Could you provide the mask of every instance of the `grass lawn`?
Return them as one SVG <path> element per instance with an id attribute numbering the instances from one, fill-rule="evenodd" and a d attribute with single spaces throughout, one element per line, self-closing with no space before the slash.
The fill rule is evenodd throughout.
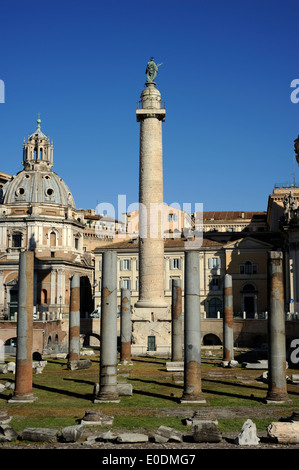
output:
<path id="1" fill-rule="evenodd" d="M 202 358 L 202 391 L 207 403 L 194 406 L 179 403 L 183 390 L 183 374 L 167 372 L 165 364 L 169 359 L 150 357 L 132 357 L 133 365 L 118 365 L 118 381 L 132 384 L 133 396 L 120 396 L 120 403 L 93 403 L 94 384 L 99 382 L 99 357 L 96 353 L 91 359 L 92 365 L 89 369 L 73 371 L 67 369 L 67 360 L 43 358 L 48 361 L 41 375 L 33 373 L 33 391 L 36 401 L 30 404 L 8 404 L 7 401 L 13 390 L 6 390 L 0 394 L 0 407 L 4 407 L 13 418 L 9 424 L 20 434 L 25 427 L 43 427 L 59 429 L 79 423 L 87 410 L 97 408 L 107 415 L 114 416 L 113 426 L 109 429 L 128 430 L 141 430 L 153 431 L 161 425 L 169 426 L 178 430 L 189 432 L 182 419 L 190 415 L 191 411 L 203 408 L 208 411 L 224 411 L 230 408 L 230 414 L 218 419 L 220 432 L 239 432 L 246 418 L 251 418 L 257 426 L 257 430 L 265 430 L 270 421 L 277 421 L 281 416 L 289 417 L 299 406 L 299 388 L 295 385 L 288 385 L 289 401 L 282 405 L 269 406 L 264 403 L 267 392 L 268 385 L 258 380 L 263 370 L 250 370 L 239 367 L 232 369 L 225 369 L 220 366 L 220 360 Z M 15 378 L 12 373 L 0 374 L 0 383 L 14 382 Z M 237 415 L 238 407 L 247 407 L 249 411 L 246 417 Z M 287 376 L 298 372 L 287 369 Z"/>

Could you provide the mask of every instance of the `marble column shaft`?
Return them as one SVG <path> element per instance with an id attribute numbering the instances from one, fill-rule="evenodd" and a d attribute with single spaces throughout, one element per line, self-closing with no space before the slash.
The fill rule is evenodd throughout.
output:
<path id="1" fill-rule="evenodd" d="M 287 398 L 286 373 L 286 350 L 285 327 L 284 287 L 283 276 L 283 253 L 279 251 L 270 251 L 268 255 L 269 307 L 268 320 L 268 387 L 267 402 L 272 403 L 285 401 Z"/>
<path id="2" fill-rule="evenodd" d="M 117 387 L 117 252 L 110 250 L 103 253 L 102 266 L 101 312 L 100 354 L 100 375 L 99 392 L 94 402 L 119 402 L 119 397 Z"/>
<path id="3" fill-rule="evenodd" d="M 181 403 L 206 403 L 202 395 L 201 382 L 201 342 L 200 319 L 200 301 L 199 256 L 198 251 L 187 251 L 185 254 L 185 273 L 184 314 L 184 390 Z"/>
<path id="4" fill-rule="evenodd" d="M 121 341 L 120 360 L 121 362 L 126 361 L 131 361 L 131 294 L 129 289 L 121 288 L 121 314 L 120 325 Z"/>
<path id="5" fill-rule="evenodd" d="M 34 251 L 20 252 L 19 261 L 19 281 L 18 304 L 17 335 L 16 373 L 15 374 L 15 388 L 13 398 L 8 402 L 30 402 L 34 400 L 32 385 L 32 378 L 33 374 L 32 369 L 33 327 L 33 307 L 34 285 Z"/>
<path id="6" fill-rule="evenodd" d="M 223 324 L 223 361 L 230 361 L 234 359 L 234 352 L 233 323 L 233 299 L 232 280 L 232 276 L 228 274 L 225 274 L 224 281 L 224 301 Z"/>
<path id="7" fill-rule="evenodd" d="M 183 333 L 182 310 L 182 296 L 181 279 L 172 279 L 172 302 L 171 311 L 172 317 L 171 356 L 171 360 L 174 362 L 183 360 Z"/>
<path id="8" fill-rule="evenodd" d="M 70 288 L 70 303 L 69 326 L 69 362 L 76 361 L 80 359 L 80 274 L 74 274 L 71 279 Z"/>

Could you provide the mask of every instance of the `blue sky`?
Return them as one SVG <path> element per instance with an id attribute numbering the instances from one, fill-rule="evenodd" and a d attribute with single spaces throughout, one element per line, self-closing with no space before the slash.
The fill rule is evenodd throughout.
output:
<path id="1" fill-rule="evenodd" d="M 126 195 L 127 205 L 138 201 L 139 125 L 136 121 L 135 110 L 145 83 L 145 68 L 150 57 L 154 56 L 157 63 L 163 62 L 155 82 L 166 104 L 166 120 L 163 127 L 164 197 L 165 203 L 203 203 L 204 210 L 266 210 L 268 197 L 276 183 L 292 182 L 294 169 L 299 185 L 299 174 L 294 161 L 294 140 L 299 133 L 299 105 L 291 102 L 291 81 L 299 78 L 299 40 L 298 23 L 299 5 L 297 0 L 153 0 L 67 1 L 1 1 L 0 79 L 5 82 L 5 103 L 0 104 L 0 138 L 1 171 L 14 174 L 21 170 L 23 138 L 35 130 L 37 115 L 41 114 L 41 128 L 54 142 L 54 170 L 65 180 L 73 194 L 78 208 L 96 208 L 97 204 L 105 202 L 113 204 L 117 210 L 118 195 Z"/>

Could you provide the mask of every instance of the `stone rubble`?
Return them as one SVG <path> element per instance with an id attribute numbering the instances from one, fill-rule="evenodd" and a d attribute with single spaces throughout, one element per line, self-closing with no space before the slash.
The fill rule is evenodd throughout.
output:
<path id="1" fill-rule="evenodd" d="M 294 422 L 274 422 L 270 423 L 267 429 L 268 436 L 273 439 L 279 443 L 288 444 L 299 444 L 299 422 L 292 421 Z"/>
<path id="2" fill-rule="evenodd" d="M 61 434 L 61 438 L 63 442 L 75 442 L 79 440 L 82 436 L 84 428 L 84 425 L 75 425 L 73 426 L 69 426 L 62 429 Z"/>
<path id="3" fill-rule="evenodd" d="M 180 432 L 176 430 L 169 427 L 164 426 L 160 426 L 156 432 L 155 431 L 154 436 L 155 442 L 157 442 L 162 443 L 171 441 L 174 442 L 182 442 L 183 440 L 183 434 Z"/>
<path id="4" fill-rule="evenodd" d="M 99 410 L 96 409 L 92 410 L 87 410 L 82 420 L 81 419 L 81 424 L 88 425 L 112 425 L 113 423 L 114 417 L 106 415 L 105 415 Z"/>
<path id="5" fill-rule="evenodd" d="M 197 421 L 197 423 L 193 426 L 192 430 L 193 434 L 193 438 L 195 442 L 219 442 L 223 439 L 221 433 L 217 427 L 217 426 L 214 421 L 209 421 L 203 420 L 205 421 Z"/>
<path id="6" fill-rule="evenodd" d="M 240 433 L 235 440 L 235 443 L 239 445 L 254 446 L 259 444 L 260 440 L 257 436 L 256 425 L 249 419 L 247 419 L 243 425 Z"/>
<path id="7" fill-rule="evenodd" d="M 6 424 L 0 424 L 0 442 L 10 442 L 19 438 L 18 433 L 10 426 Z"/>

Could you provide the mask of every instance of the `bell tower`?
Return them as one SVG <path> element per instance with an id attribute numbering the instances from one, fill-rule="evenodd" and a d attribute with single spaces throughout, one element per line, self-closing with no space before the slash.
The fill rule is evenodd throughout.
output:
<path id="1" fill-rule="evenodd" d="M 41 125 L 41 120 L 38 116 L 37 122 L 37 126 L 36 130 L 33 134 L 28 137 L 27 143 L 25 143 L 25 138 L 23 145 L 23 165 L 26 170 L 34 169 L 49 170 L 53 165 L 53 143 L 51 144 L 48 137 L 42 133 L 40 123 Z"/>

